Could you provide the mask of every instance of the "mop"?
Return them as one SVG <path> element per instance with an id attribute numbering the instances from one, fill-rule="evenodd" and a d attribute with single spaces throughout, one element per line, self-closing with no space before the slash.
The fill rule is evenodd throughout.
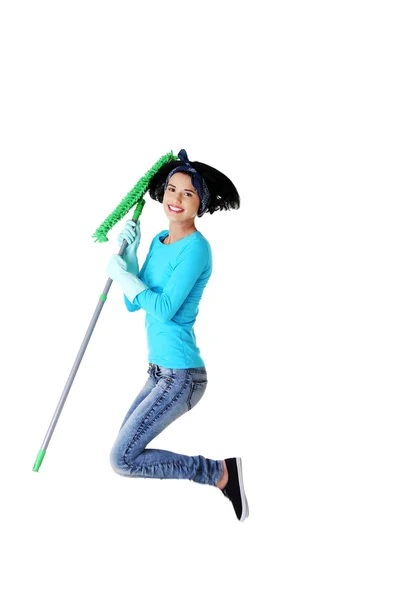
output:
<path id="1" fill-rule="evenodd" d="M 136 224 L 141 214 L 145 203 L 144 196 L 148 189 L 152 178 L 163 165 L 171 161 L 179 159 L 171 151 L 160 158 L 146 173 L 137 183 L 134 187 L 123 199 L 117 207 L 105 220 L 97 229 L 93 236 L 97 242 L 108 242 L 107 233 L 116 224 L 136 205 L 132 219 Z M 60 399 L 33 467 L 33 471 L 38 472 L 45 455 L 51 438 L 53 434 L 62 410 L 78 370 L 96 324 L 105 302 L 113 280 L 109 278 L 100 297 L 96 308 L 66 383 Z M 119 256 L 123 256 L 128 243 L 125 239 L 119 251 Z"/>

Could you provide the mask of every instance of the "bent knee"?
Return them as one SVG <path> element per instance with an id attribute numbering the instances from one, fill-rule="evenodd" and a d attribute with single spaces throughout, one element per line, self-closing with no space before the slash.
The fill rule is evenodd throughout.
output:
<path id="1" fill-rule="evenodd" d="M 126 475 L 128 467 L 124 460 L 124 454 L 120 451 L 114 446 L 111 451 L 109 456 L 111 468 L 118 474 L 121 475 Z"/>

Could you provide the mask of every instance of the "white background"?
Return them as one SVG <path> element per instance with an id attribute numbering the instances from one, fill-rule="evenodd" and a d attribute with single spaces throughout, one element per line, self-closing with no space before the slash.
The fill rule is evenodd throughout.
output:
<path id="1" fill-rule="evenodd" d="M 3 2 L 0 15 L 1 87 L 1 400 L 0 433 L 2 464 L 1 544 L 3 548 L 1 596 L 10 600 L 25 598 L 159 598 L 380 599 L 399 599 L 399 278 L 399 25 L 394 2 L 130 2 L 35 2 Z M 151 444 L 155 447 L 218 459 L 241 455 L 251 516 L 243 523 L 237 521 L 231 503 L 214 487 L 176 480 L 134 480 L 117 476 L 109 466 L 109 453 L 124 415 L 147 377 L 147 353 L 143 311 L 128 314 L 118 289 L 112 288 L 39 473 L 31 469 L 107 277 L 105 269 L 110 255 L 118 251 L 116 238 L 123 224 L 111 230 L 109 244 L 95 244 L 91 235 L 138 180 L 165 152 L 186 149 L 190 159 L 209 163 L 229 176 L 240 190 L 241 210 L 207 215 L 195 222 L 213 248 L 214 271 L 203 297 L 195 332 L 209 375 L 208 391 L 197 407 L 169 427 Z M 142 217 L 141 263 L 155 233 L 169 226 L 160 205 L 148 198 Z"/>

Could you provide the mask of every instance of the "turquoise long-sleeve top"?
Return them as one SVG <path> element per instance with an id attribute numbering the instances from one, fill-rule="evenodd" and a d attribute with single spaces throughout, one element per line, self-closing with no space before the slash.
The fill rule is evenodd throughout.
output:
<path id="1" fill-rule="evenodd" d="M 169 230 L 163 230 L 153 238 L 144 263 L 139 273 L 139 278 L 149 287 L 137 295 L 131 303 L 124 294 L 125 305 L 131 313 L 141 308 L 146 311 L 146 327 L 148 347 L 148 361 L 163 367 L 180 369 L 201 367 L 205 366 L 196 343 L 194 327 L 204 289 L 212 273 L 212 254 L 210 244 L 201 233 L 197 231 L 171 244 L 163 244 L 162 240 L 169 234 Z"/>

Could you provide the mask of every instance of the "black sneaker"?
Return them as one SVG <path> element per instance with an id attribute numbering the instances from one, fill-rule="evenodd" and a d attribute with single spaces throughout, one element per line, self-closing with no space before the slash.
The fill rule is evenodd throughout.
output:
<path id="1" fill-rule="evenodd" d="M 226 466 L 228 471 L 228 482 L 224 488 L 220 491 L 232 502 L 237 518 L 241 521 L 244 521 L 249 515 L 249 510 L 247 501 L 244 490 L 242 467 L 242 463 L 241 458 L 237 457 L 235 458 L 229 458 L 225 459 Z"/>

